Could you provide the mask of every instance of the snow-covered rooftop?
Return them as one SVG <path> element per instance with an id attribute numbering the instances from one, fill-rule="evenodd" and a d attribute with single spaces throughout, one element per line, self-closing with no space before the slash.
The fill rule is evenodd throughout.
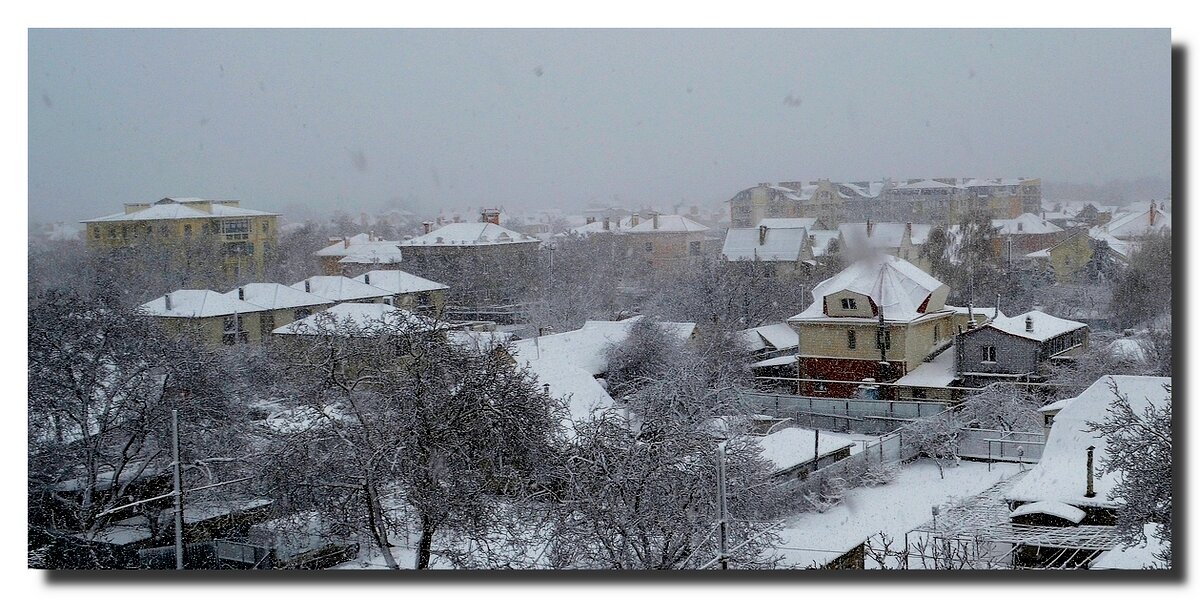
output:
<path id="1" fill-rule="evenodd" d="M 944 302 L 944 294 L 949 291 L 944 284 L 905 260 L 891 255 L 877 255 L 855 262 L 836 275 L 818 284 L 812 291 L 813 303 L 801 313 L 791 317 L 788 321 L 799 321 L 829 318 L 823 313 L 824 297 L 845 290 L 866 295 L 876 304 L 887 321 L 910 321 L 941 309 L 942 305 L 934 305 L 933 297 L 935 293 L 940 293 Z"/>
<path id="2" fill-rule="evenodd" d="M 758 228 L 731 228 L 727 230 L 721 256 L 730 261 L 749 260 L 794 262 L 800 259 L 802 250 L 807 238 L 807 230 L 803 228 L 790 228 L 768 229 L 765 234 Z"/>
<path id="3" fill-rule="evenodd" d="M 627 232 L 636 234 L 647 233 L 667 233 L 700 232 L 710 230 L 707 226 L 700 224 L 681 215 L 667 214 L 659 214 L 657 228 L 652 217 L 643 218 L 638 225 L 630 228 Z"/>
<path id="4" fill-rule="evenodd" d="M 460 223 L 451 223 L 429 233 L 399 243 L 400 247 L 413 246 L 438 246 L 447 245 L 470 246 L 522 243 L 541 243 L 537 238 L 510 230 L 501 226 L 486 222 L 462 222 Z"/>
<path id="5" fill-rule="evenodd" d="M 1097 227 L 1101 231 L 1122 239 L 1128 239 L 1148 234 L 1148 233 L 1171 228 L 1171 214 L 1162 212 L 1158 207 L 1148 208 L 1116 217 L 1108 223 Z"/>
<path id="6" fill-rule="evenodd" d="M 755 362 L 750 365 L 751 368 L 776 367 L 795 363 L 797 356 L 795 355 L 784 355 Z"/>
<path id="7" fill-rule="evenodd" d="M 402 252 L 396 241 L 378 241 L 352 248 L 350 253 L 338 261 L 338 263 L 349 264 L 394 264 L 402 261 Z"/>
<path id="8" fill-rule="evenodd" d="M 385 290 L 392 294 L 402 294 L 449 289 L 447 285 L 430 280 L 399 270 L 373 270 L 362 275 L 353 278 L 353 280 Z"/>
<path id="9" fill-rule="evenodd" d="M 1053 316 L 1037 310 L 1032 311 L 1010 317 L 1003 317 L 994 319 L 987 325 L 1012 335 L 1035 340 L 1041 342 L 1076 329 L 1085 328 L 1086 324 Z M 1027 331 L 1027 318 L 1033 323 L 1032 331 Z"/>
<path id="10" fill-rule="evenodd" d="M 605 230 L 603 219 L 599 219 L 593 222 L 571 228 L 568 232 L 563 234 L 571 234 L 586 237 L 592 234 L 609 232 L 612 233 L 621 233 L 626 231 L 631 228 L 632 218 L 630 215 L 619 219 L 610 219 L 609 228 Z"/>
<path id="11" fill-rule="evenodd" d="M 387 297 L 393 294 L 386 289 L 367 284 L 360 281 L 342 276 L 314 276 L 290 285 L 294 289 L 304 291 L 335 302 L 351 301 Z"/>
<path id="12" fill-rule="evenodd" d="M 236 292 L 229 296 L 209 290 L 199 290 L 186 289 L 169 292 L 171 306 L 168 310 L 166 296 L 156 298 L 141 305 L 142 310 L 148 315 L 160 317 L 187 318 L 203 318 L 266 311 L 262 306 L 237 299 Z"/>
<path id="13" fill-rule="evenodd" d="M 793 348 L 798 345 L 798 334 L 795 329 L 785 323 L 774 323 L 745 330 L 740 333 L 744 339 L 752 343 L 755 337 L 760 337 L 761 341 L 767 343 L 762 348 L 768 346 L 774 349 L 784 349 Z"/>
<path id="14" fill-rule="evenodd" d="M 499 331 L 448 330 L 446 334 L 447 340 L 453 344 L 481 354 L 489 352 L 497 347 L 505 345 L 512 338 L 512 333 Z"/>
<path id="15" fill-rule="evenodd" d="M 243 293 L 245 301 L 269 310 L 332 304 L 331 300 L 278 283 L 249 283 L 223 294 L 227 297 L 238 299 L 240 289 Z"/>
<path id="16" fill-rule="evenodd" d="M 615 403 L 596 377 L 607 370 L 607 351 L 610 346 L 624 341 L 632 327 L 642 316 L 614 322 L 589 321 L 580 329 L 568 332 L 548 335 L 513 342 L 509 347 L 518 366 L 527 366 L 541 383 L 550 385 L 550 395 L 564 402 L 572 420 L 581 421 L 595 410 L 613 407 Z M 681 341 L 691 337 L 696 324 L 663 322 L 662 326 Z"/>
<path id="17" fill-rule="evenodd" d="M 1027 503 L 1010 512 L 1010 518 L 1035 514 L 1048 515 L 1077 524 L 1084 519 L 1086 513 L 1082 510 L 1065 503 L 1051 500 Z"/>
<path id="18" fill-rule="evenodd" d="M 1140 341 L 1134 338 L 1119 338 L 1108 345 L 1107 350 L 1110 356 L 1116 359 L 1125 360 L 1141 363 L 1146 363 L 1147 357 L 1145 349 Z"/>
<path id="19" fill-rule="evenodd" d="M 315 252 L 315 255 L 325 257 L 334 256 L 345 256 L 350 254 L 352 248 L 365 244 L 375 242 L 368 233 L 360 233 L 335 242 Z"/>
<path id="20" fill-rule="evenodd" d="M 210 201 L 217 202 L 224 200 L 207 200 L 195 198 L 165 198 L 152 204 L 147 208 L 128 214 L 123 212 L 83 221 L 84 223 L 91 222 L 138 221 L 173 219 L 213 218 L 264 216 L 277 216 L 278 214 L 248 209 L 215 203 L 211 203 L 211 212 L 199 207 L 187 204 L 201 203 Z"/>
<path id="21" fill-rule="evenodd" d="M 1018 235 L 1023 234 L 1043 234 L 1061 232 L 1063 229 L 1041 217 L 1030 213 L 1022 213 L 1018 217 L 1010 219 L 993 219 L 992 224 L 1000 234 Z"/>
<path id="22" fill-rule="evenodd" d="M 773 472 L 780 472 L 814 460 L 817 456 L 814 450 L 814 443 L 821 457 L 825 456 L 854 445 L 854 443 L 844 437 L 825 434 L 818 435 L 814 430 L 792 427 L 776 431 L 764 437 L 752 437 L 762 448 L 762 457 L 773 464 Z"/>
<path id="23" fill-rule="evenodd" d="M 929 388 L 944 388 L 949 386 L 956 376 L 956 348 L 952 346 L 939 354 L 931 361 L 923 363 L 896 381 L 896 385 Z"/>
<path id="24" fill-rule="evenodd" d="M 1141 413 L 1147 405 L 1164 406 L 1170 402 L 1170 396 L 1163 385 L 1170 385 L 1172 379 L 1165 377 L 1112 375 L 1102 377 L 1072 400 L 1056 415 L 1040 461 L 1005 493 L 1006 500 L 1023 502 L 1056 501 L 1076 506 L 1115 507 L 1116 503 L 1108 496 L 1116 484 L 1117 475 L 1094 476 L 1095 497 L 1086 497 L 1087 459 L 1087 447 L 1095 446 L 1094 462 L 1097 467 L 1108 457 L 1108 440 L 1098 432 L 1089 431 L 1090 422 L 1100 422 L 1106 418 L 1108 406 L 1117 400 L 1109 385 L 1115 384 L 1117 391 L 1128 398 L 1134 413 Z"/>
<path id="25" fill-rule="evenodd" d="M 591 375 L 599 375 L 605 372 L 607 367 L 607 351 L 610 346 L 623 342 L 636 322 L 644 316 L 638 316 L 618 321 L 588 321 L 578 330 L 541 336 L 536 338 L 519 340 L 512 343 L 512 350 L 519 363 L 525 361 L 549 364 L 566 364 L 583 369 Z M 697 325 L 690 323 L 659 322 L 667 331 L 680 340 L 685 340 L 691 337 Z"/>
<path id="26" fill-rule="evenodd" d="M 765 226 L 770 229 L 812 229 L 816 227 L 817 222 L 817 218 L 808 217 L 800 218 L 802 217 L 784 218 L 764 218 L 760 220 L 759 226 Z"/>
<path id="27" fill-rule="evenodd" d="M 1167 564 L 1155 555 L 1170 547 L 1157 539 L 1159 524 L 1150 523 L 1142 527 L 1146 539 L 1143 543 L 1130 547 L 1122 547 L 1107 551 L 1102 554 L 1089 564 L 1089 570 L 1138 570 L 1150 568 L 1164 568 Z"/>
<path id="28" fill-rule="evenodd" d="M 318 335 L 335 334 L 353 337 L 369 337 L 390 330 L 418 332 L 432 330 L 435 326 L 435 322 L 428 318 L 412 312 L 384 304 L 374 303 L 345 303 L 335 305 L 324 311 L 275 329 L 272 333 L 280 335 Z"/>

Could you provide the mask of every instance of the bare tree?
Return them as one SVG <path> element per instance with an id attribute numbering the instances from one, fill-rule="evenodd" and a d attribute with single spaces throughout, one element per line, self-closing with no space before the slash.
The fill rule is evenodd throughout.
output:
<path id="1" fill-rule="evenodd" d="M 441 529 L 476 529 L 501 496 L 519 496 L 536 482 L 540 465 L 550 461 L 547 454 L 557 418 L 547 397 L 540 393 L 531 377 L 497 352 L 481 354 L 447 343 L 440 327 L 399 314 L 363 323 L 319 315 L 315 325 L 279 347 L 296 383 L 294 393 L 295 424 L 281 422 L 277 442 L 268 459 L 269 491 L 300 510 L 315 510 L 369 535 L 390 568 L 399 568 L 389 550 L 394 536 L 406 533 L 405 512 L 411 513 L 419 533 L 415 566 L 420 569 L 429 566 L 434 536 Z"/>
<path id="2" fill-rule="evenodd" d="M 170 412 L 174 408 L 180 411 L 183 451 L 190 467 L 207 468 L 213 461 L 202 463 L 202 457 L 230 458 L 238 452 L 234 429 L 241 409 L 223 392 L 222 364 L 215 353 L 184 335 L 165 335 L 153 321 L 115 302 L 104 303 L 70 291 L 51 290 L 31 298 L 29 317 L 29 439 L 31 523 L 43 529 L 92 534 L 114 520 L 144 513 L 156 524 L 161 503 L 113 515 L 110 510 L 159 491 L 170 460 Z"/>
<path id="3" fill-rule="evenodd" d="M 1154 555 L 1171 567 L 1173 456 L 1171 384 L 1163 384 L 1168 399 L 1161 404 L 1148 403 L 1140 413 L 1131 406 L 1128 393 L 1122 393 L 1113 380 L 1109 388 L 1117 398 L 1109 404 L 1105 420 L 1098 422 L 1089 422 L 1089 431 L 1099 432 L 1108 442 L 1107 455 L 1100 461 L 1099 474 L 1115 476 L 1116 480 L 1108 498 L 1118 502 L 1117 532 L 1122 543 L 1128 547 L 1145 541 L 1145 525 L 1157 524 L 1157 537 L 1164 545 L 1162 553 Z"/>
<path id="4" fill-rule="evenodd" d="M 944 465 L 957 466 L 959 461 L 958 452 L 958 435 L 962 425 L 955 415 L 948 413 L 943 413 L 935 416 L 917 419 L 903 428 L 902 442 L 918 455 L 930 458 L 938 466 L 940 477 L 944 479 Z"/>

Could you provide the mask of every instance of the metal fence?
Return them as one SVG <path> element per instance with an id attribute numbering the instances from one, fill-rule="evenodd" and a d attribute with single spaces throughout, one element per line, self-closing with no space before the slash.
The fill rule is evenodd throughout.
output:
<path id="1" fill-rule="evenodd" d="M 958 433 L 958 456 L 966 458 L 984 460 L 991 462 L 1018 462 L 1030 464 L 1040 461 L 1045 443 L 1044 434 L 1037 432 L 1022 432 L 985 429 L 965 428 Z"/>
<path id="2" fill-rule="evenodd" d="M 782 418 L 790 418 L 798 425 L 821 430 L 879 435 L 891 432 L 912 420 L 939 414 L 949 408 L 946 403 L 929 401 L 841 399 L 755 392 L 746 392 L 742 398 L 755 413 Z"/>

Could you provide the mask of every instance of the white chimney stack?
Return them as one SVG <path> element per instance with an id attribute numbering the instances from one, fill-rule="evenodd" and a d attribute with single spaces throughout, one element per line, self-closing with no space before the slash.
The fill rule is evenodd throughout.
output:
<path id="1" fill-rule="evenodd" d="M 165 307 L 166 311 L 172 311 L 172 305 L 171 296 L 169 292 L 164 295 L 165 303 Z"/>

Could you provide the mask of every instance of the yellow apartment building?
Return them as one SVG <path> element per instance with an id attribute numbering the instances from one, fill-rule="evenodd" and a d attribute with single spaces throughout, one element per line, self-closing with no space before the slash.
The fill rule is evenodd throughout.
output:
<path id="1" fill-rule="evenodd" d="M 136 246 L 159 245 L 179 250 L 177 257 L 182 260 L 186 252 L 194 251 L 196 243 L 204 244 L 215 250 L 215 259 L 221 260 L 221 271 L 229 281 L 250 277 L 261 279 L 265 270 L 265 257 L 277 243 L 278 231 L 277 214 L 242 208 L 239 200 L 222 200 L 167 197 L 151 203 L 125 203 L 123 212 L 83 221 L 86 226 L 86 244 L 90 250 L 107 251 Z"/>

